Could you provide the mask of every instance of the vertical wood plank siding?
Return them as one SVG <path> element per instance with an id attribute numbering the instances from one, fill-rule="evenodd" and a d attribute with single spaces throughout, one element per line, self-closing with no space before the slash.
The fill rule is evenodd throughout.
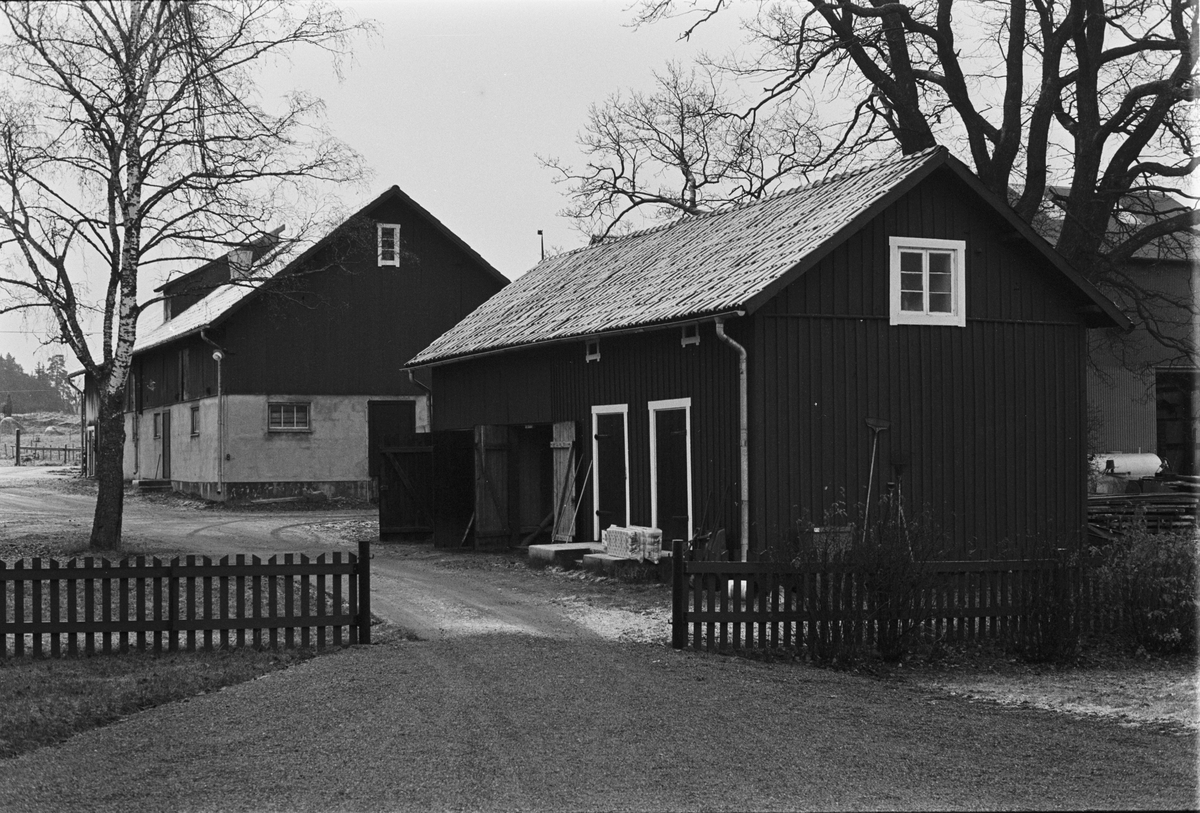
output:
<path id="1" fill-rule="evenodd" d="M 1085 330 L 1057 276 L 1023 244 L 1009 240 L 1002 223 L 946 177 L 916 187 L 755 314 L 751 355 L 752 535 L 760 547 L 793 533 L 802 519 L 820 524 L 824 513 L 839 499 L 855 509 L 866 497 L 872 438 L 865 417 L 891 420 L 891 429 L 880 435 L 875 496 L 894 478 L 890 464 L 898 453 L 910 457 L 902 482 L 908 515 L 926 508 L 953 543 L 956 557 L 999 557 L 1010 544 L 1075 538 L 1084 521 L 1086 432 L 1085 421 Z M 889 325 L 888 237 L 913 236 L 967 241 L 967 327 Z"/>
<path id="2" fill-rule="evenodd" d="M 648 525 L 651 519 L 648 401 L 690 397 L 692 401 L 693 504 L 698 528 L 707 507 L 707 525 L 723 527 L 735 538 L 738 526 L 737 389 L 737 355 L 717 338 L 711 322 L 701 326 L 699 346 L 681 347 L 679 327 L 600 340 L 601 361 L 586 363 L 583 341 L 507 353 L 433 368 L 434 393 L 433 429 L 466 429 L 478 424 L 542 424 L 571 420 L 578 424 L 577 448 L 582 458 L 578 539 L 591 538 L 593 513 L 591 484 L 581 485 L 592 455 L 591 412 L 592 405 L 629 404 L 630 522 Z M 729 333 L 740 340 L 745 338 L 731 325 Z"/>
<path id="3" fill-rule="evenodd" d="M 502 287 L 500 282 L 448 238 L 401 202 L 392 200 L 369 213 L 373 220 L 401 225 L 401 248 L 414 256 L 397 267 L 377 267 L 374 229 L 350 250 L 318 252 L 305 266 L 318 272 L 286 280 L 287 295 L 256 295 L 208 335 L 230 351 L 224 363 L 222 386 L 226 394 L 329 394 L 422 395 L 401 370 L 403 364 Z M 217 368 L 211 356 L 213 348 L 195 335 L 137 355 L 143 409 L 179 402 L 178 361 L 180 349 L 188 347 L 191 366 L 189 390 L 192 398 L 215 394 Z"/>
<path id="4" fill-rule="evenodd" d="M 729 334 L 749 348 L 751 551 L 781 544 L 804 518 L 819 524 L 835 500 L 853 507 L 865 500 L 872 439 L 865 417 L 889 419 L 892 428 L 880 436 L 875 499 L 892 477 L 891 464 L 899 453 L 909 457 L 902 488 L 909 516 L 926 509 L 952 543 L 951 555 L 959 559 L 1005 557 L 1013 546 L 1031 542 L 1060 544 L 1078 536 L 1085 517 L 1085 327 L 1077 309 L 1086 299 L 951 172 L 933 174 L 882 212 L 750 316 L 729 321 Z M 434 368 L 434 429 L 466 429 L 478 424 L 579 422 L 582 454 L 590 459 L 590 406 L 597 404 L 629 404 L 631 522 L 650 521 L 647 400 L 692 397 L 695 514 L 719 502 L 718 523 L 736 536 L 738 456 L 737 358 L 732 349 L 716 340 L 711 321 L 703 323 L 700 347 L 680 348 L 678 327 L 600 341 L 601 361 L 585 364 L 583 342 L 509 352 Z M 889 241 L 893 235 L 966 241 L 966 327 L 889 325 Z M 580 517 L 591 518 L 590 488 L 583 488 Z M 590 521 L 579 522 L 581 531 L 590 536 Z"/>

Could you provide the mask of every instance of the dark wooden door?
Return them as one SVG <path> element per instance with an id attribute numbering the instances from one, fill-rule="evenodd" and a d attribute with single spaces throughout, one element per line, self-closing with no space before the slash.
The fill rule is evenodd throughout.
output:
<path id="1" fill-rule="evenodd" d="M 597 413 L 595 417 L 595 462 L 594 469 L 596 504 L 595 508 L 596 522 L 596 534 L 612 525 L 623 526 L 628 524 L 625 418 L 625 413 Z"/>
<path id="2" fill-rule="evenodd" d="M 434 514 L 435 518 L 434 543 L 435 547 L 456 548 L 470 545 L 473 541 L 473 521 L 475 506 L 474 438 L 472 431 L 452 431 L 432 432 L 433 462 Z"/>
<path id="3" fill-rule="evenodd" d="M 475 547 L 506 547 L 512 544 L 514 534 L 513 517 L 516 512 L 510 504 L 510 432 L 507 426 L 476 426 L 475 442 Z"/>
<path id="4" fill-rule="evenodd" d="M 1156 375 L 1156 399 L 1158 455 L 1166 461 L 1172 472 L 1182 475 L 1200 475 L 1200 373 L 1193 371 L 1159 371 Z"/>
<path id="5" fill-rule="evenodd" d="M 394 448 L 413 446 L 416 434 L 415 401 L 368 401 L 368 477 L 377 477 L 381 475 L 382 460 L 380 450 L 385 447 Z"/>
<path id="6" fill-rule="evenodd" d="M 403 447 L 380 447 L 379 522 L 381 539 L 394 538 L 431 538 L 434 532 L 434 515 L 435 505 L 432 472 L 433 448 L 426 444 Z"/>
<path id="7" fill-rule="evenodd" d="M 690 520 L 689 511 L 687 411 L 682 409 L 661 409 L 653 412 L 655 439 L 653 453 L 655 457 L 655 516 L 654 521 L 663 534 L 664 546 L 672 539 L 688 540 Z"/>
<path id="8" fill-rule="evenodd" d="M 160 428 L 161 438 L 161 469 L 160 478 L 166 480 L 171 479 L 171 415 L 170 411 L 165 411 L 161 413 L 161 424 Z"/>

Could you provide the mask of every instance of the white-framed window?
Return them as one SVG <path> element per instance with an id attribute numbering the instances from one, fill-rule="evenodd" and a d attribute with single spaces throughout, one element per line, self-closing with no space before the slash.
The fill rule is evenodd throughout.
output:
<path id="1" fill-rule="evenodd" d="M 400 266 L 399 238 L 400 228 L 399 224 L 387 224 L 379 223 L 377 227 L 377 257 L 379 266 Z"/>
<path id="2" fill-rule="evenodd" d="M 198 405 L 193 405 L 190 410 L 190 435 L 194 437 L 200 435 L 200 409 Z"/>
<path id="3" fill-rule="evenodd" d="M 890 305 L 891 325 L 903 324 L 965 326 L 965 241 L 899 237 L 890 237 Z"/>
<path id="4" fill-rule="evenodd" d="M 268 431 L 273 432 L 304 432 L 311 431 L 310 422 L 310 404 L 305 402 L 269 402 L 268 407 Z"/>
<path id="5" fill-rule="evenodd" d="M 162 426 L 162 413 L 156 411 L 153 415 L 153 438 L 157 439 L 161 438 Z"/>
<path id="6" fill-rule="evenodd" d="M 585 342 L 585 362 L 598 362 L 600 359 L 600 355 L 599 340 L 590 340 Z"/>
<path id="7" fill-rule="evenodd" d="M 592 406 L 592 491 L 594 515 L 593 527 L 595 540 L 601 540 L 601 530 L 613 525 L 624 527 L 629 525 L 629 506 L 630 502 L 629 481 L 628 404 L 623 404 Z"/>
<path id="8" fill-rule="evenodd" d="M 648 402 L 650 429 L 651 519 L 653 526 L 663 531 L 663 545 L 668 545 L 673 538 L 691 539 L 694 534 L 694 520 L 691 438 L 691 397 Z M 660 437 L 662 432 L 671 433 L 670 437 Z"/>
<path id="9" fill-rule="evenodd" d="M 691 323 L 683 326 L 681 330 L 681 346 L 685 347 L 700 344 L 699 331 L 699 323 Z"/>

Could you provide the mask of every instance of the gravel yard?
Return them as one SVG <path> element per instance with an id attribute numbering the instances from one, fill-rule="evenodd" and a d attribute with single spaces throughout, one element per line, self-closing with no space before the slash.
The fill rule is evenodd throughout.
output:
<path id="1" fill-rule="evenodd" d="M 763 809 L 1065 808 L 1196 808 L 1196 667 L 1186 662 L 1113 660 L 1060 671 L 969 657 L 931 667 L 897 669 L 883 678 L 669 649 L 669 591 L 658 584 L 620 584 L 571 571 L 529 569 L 518 555 L 444 552 L 420 545 L 377 545 L 374 549 L 374 610 L 391 623 L 376 645 L 349 650 L 224 690 L 150 710 L 3 763 L 0 809 L 58 810 Z M 132 497 L 126 515 L 138 552 L 221 554 L 235 544 L 247 553 L 345 548 L 377 527 L 369 511 L 236 511 L 167 498 Z M 0 557 L 52 553 L 86 526 L 86 484 L 41 476 L 32 483 L 0 471 Z"/>
<path id="2" fill-rule="evenodd" d="M 30 810 L 767 810 L 1009 808 L 1191 808 L 1196 801 L 1194 741 L 1190 739 L 1040 711 L 973 703 L 900 684 L 800 666 L 676 652 L 666 647 L 585 639 L 567 641 L 519 634 L 491 634 L 360 647 L 185 702 L 170 704 L 5 763 L 0 808 Z"/>

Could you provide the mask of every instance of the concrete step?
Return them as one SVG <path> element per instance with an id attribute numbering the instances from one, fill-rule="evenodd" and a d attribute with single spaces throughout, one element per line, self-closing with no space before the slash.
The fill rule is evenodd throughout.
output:
<path id="1" fill-rule="evenodd" d="M 530 545 L 528 549 L 529 559 L 540 564 L 553 564 L 565 567 L 572 567 L 578 564 L 585 555 L 602 551 L 604 547 L 597 543 L 551 543 L 545 544 Z"/>
<path id="2" fill-rule="evenodd" d="M 643 576 L 669 583 L 672 575 L 670 552 L 664 551 L 659 562 L 640 561 L 630 558 L 614 556 L 603 552 L 584 554 L 582 561 L 582 568 L 605 575 L 629 575 L 640 572 Z"/>
<path id="3" fill-rule="evenodd" d="M 137 479 L 132 481 L 132 486 L 139 491 L 167 491 L 171 490 L 171 481 L 160 479 Z"/>

